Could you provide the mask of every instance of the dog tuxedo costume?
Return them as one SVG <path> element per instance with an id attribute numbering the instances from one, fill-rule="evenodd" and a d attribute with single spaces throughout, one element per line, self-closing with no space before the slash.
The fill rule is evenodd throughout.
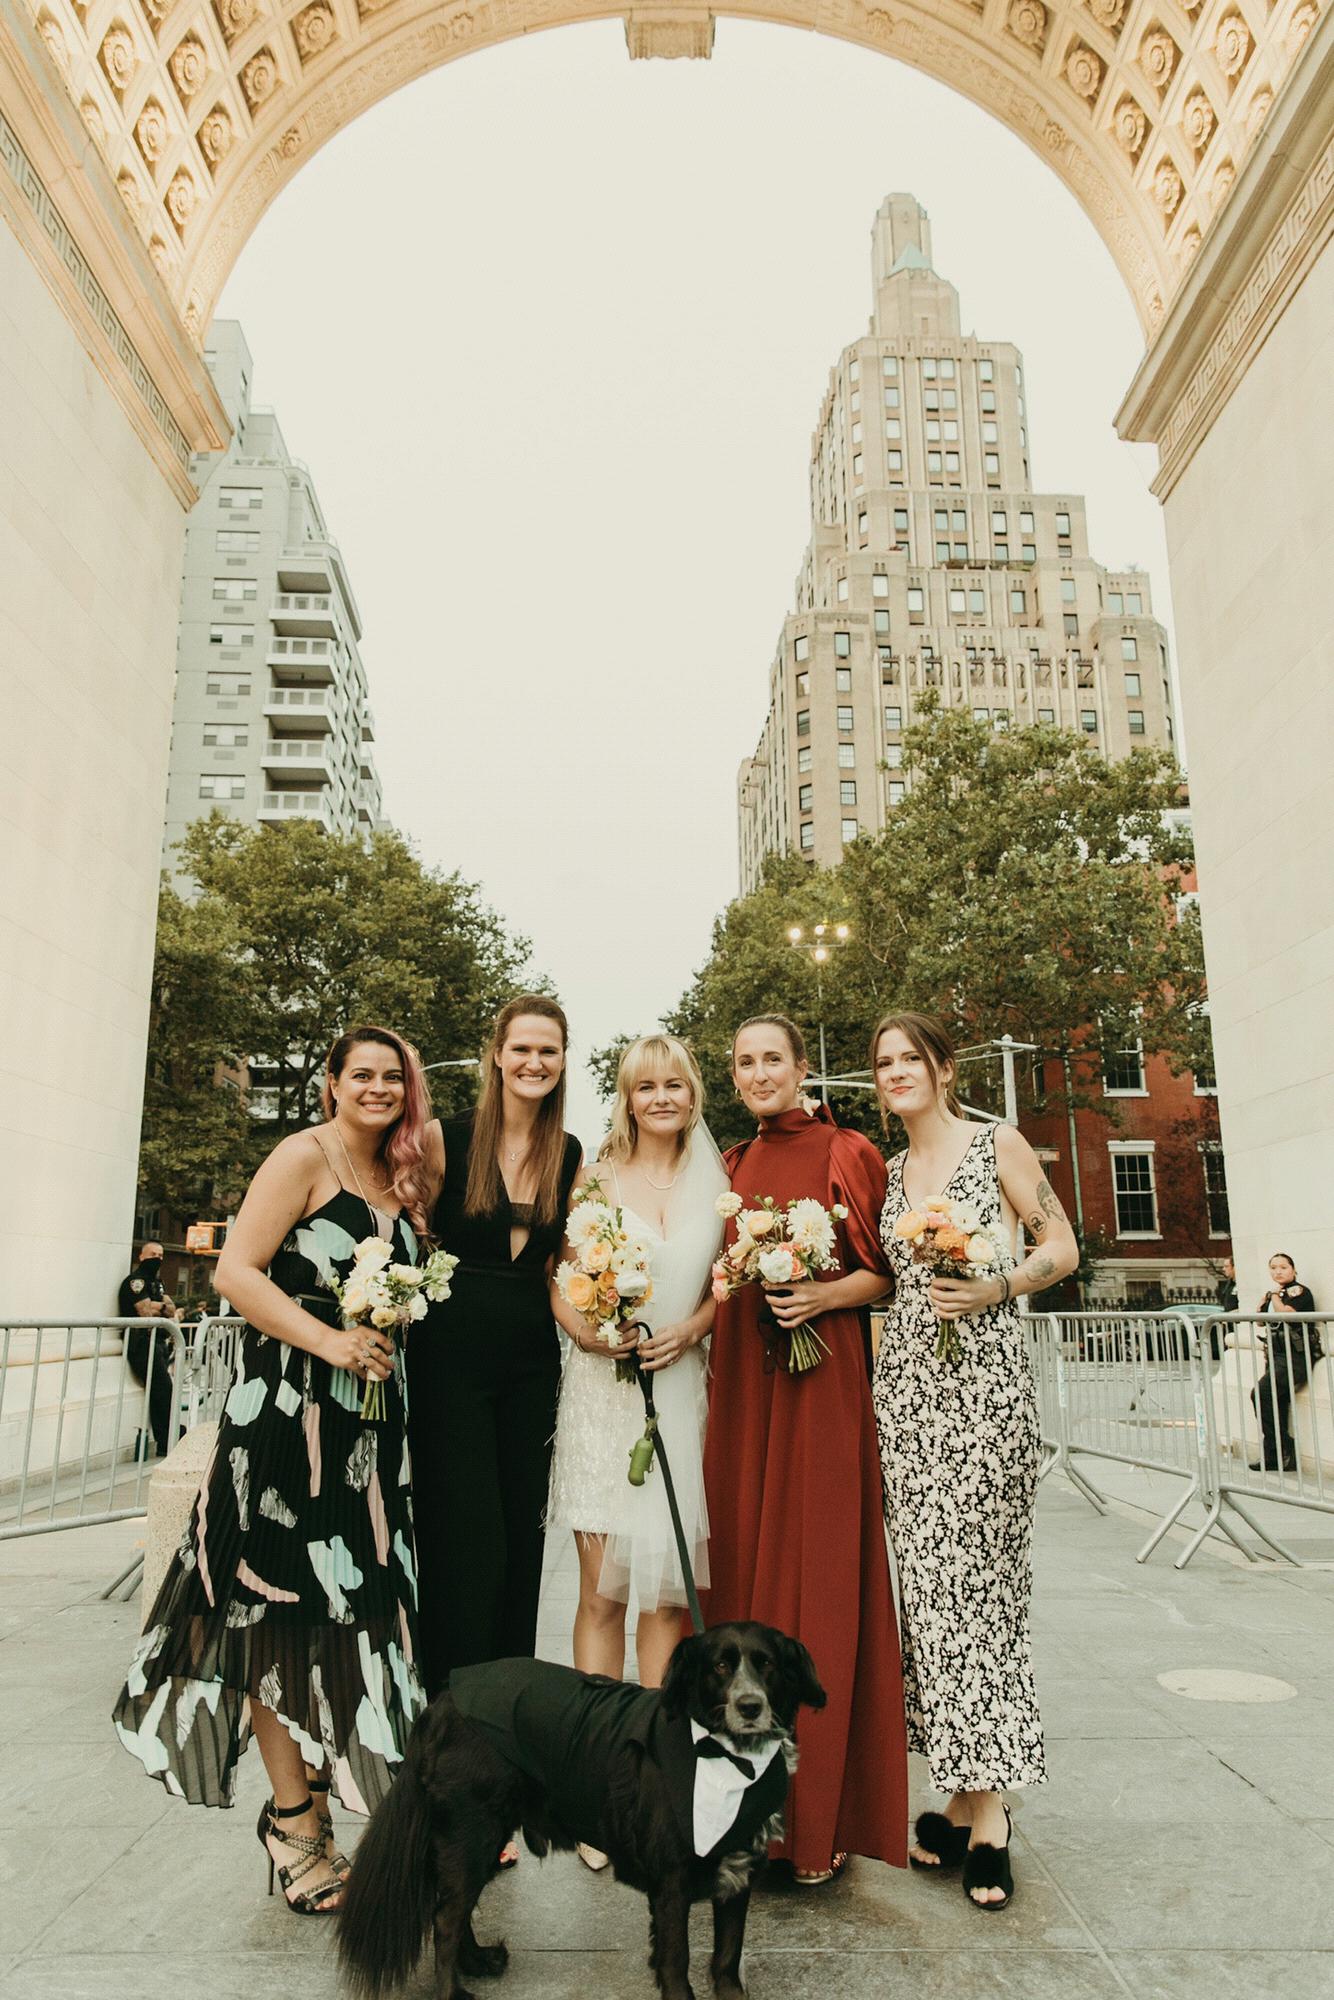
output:
<path id="1" fill-rule="evenodd" d="M 447 1689 L 460 1714 L 478 1727 L 505 1761 L 543 1787 L 576 1838 L 599 1846 L 611 1772 L 629 1747 L 653 1761 L 664 1775 L 673 1814 L 690 1849 L 704 1862 L 752 1848 L 765 1825 L 782 1807 L 788 1788 L 788 1772 L 780 1741 L 772 1738 L 754 1752 L 738 1751 L 685 1714 L 664 1715 L 660 1692 L 542 1661 L 516 1657 L 455 1670 Z"/>

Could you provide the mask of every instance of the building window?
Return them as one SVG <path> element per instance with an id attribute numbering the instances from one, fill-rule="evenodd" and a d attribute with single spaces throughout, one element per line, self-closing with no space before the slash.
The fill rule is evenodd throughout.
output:
<path id="1" fill-rule="evenodd" d="M 948 607 L 951 615 L 965 615 L 967 606 L 967 592 L 962 588 L 954 587 L 948 591 Z"/>
<path id="2" fill-rule="evenodd" d="M 904 781 L 898 780 L 890 780 L 887 787 L 888 801 L 890 805 L 896 805 L 902 802 L 905 796 L 906 788 Z"/>
<path id="3" fill-rule="evenodd" d="M 1110 1141 L 1118 1237 L 1158 1236 L 1153 1151 L 1151 1147 L 1131 1147 Z"/>
<path id="4" fill-rule="evenodd" d="M 1073 604 L 1076 600 L 1076 584 L 1074 579 L 1070 577 L 1061 577 L 1060 582 L 1060 591 L 1062 602 Z"/>
<path id="5" fill-rule="evenodd" d="M 810 821 L 801 824 L 799 837 L 800 847 L 803 852 L 808 852 L 814 849 L 814 827 Z"/>
<path id="6" fill-rule="evenodd" d="M 1074 612 L 1065 612 L 1063 616 L 1063 630 L 1066 637 L 1077 637 L 1079 632 L 1079 625 L 1078 614 Z"/>
<path id="7" fill-rule="evenodd" d="M 907 508 L 895 508 L 893 518 L 895 534 L 906 537 L 909 530 L 909 517 Z"/>
<path id="8" fill-rule="evenodd" d="M 984 707 L 975 707 L 972 712 L 972 717 L 975 722 L 986 724 L 990 719 L 990 711 Z"/>
<path id="9" fill-rule="evenodd" d="M 836 587 L 836 593 L 837 601 L 841 603 L 848 601 L 849 587 L 847 575 L 840 575 L 837 580 Z"/>
<path id="10" fill-rule="evenodd" d="M 1007 514 L 1003 511 L 993 511 L 991 517 L 991 527 L 993 535 L 1004 538 L 1008 532 Z"/>
<path id="11" fill-rule="evenodd" d="M 979 379 L 986 384 L 994 381 L 994 364 L 990 358 L 983 357 L 979 359 L 978 364 Z"/>
<path id="12" fill-rule="evenodd" d="M 861 443 L 863 439 L 863 428 L 861 422 L 853 422 L 851 429 L 851 442 L 855 445 Z"/>
<path id="13" fill-rule="evenodd" d="M 887 635 L 890 631 L 890 615 L 887 609 L 876 609 L 874 613 L 874 630 L 877 635 Z"/>
<path id="14" fill-rule="evenodd" d="M 983 440 L 985 444 L 994 444 L 998 442 L 998 427 L 995 421 L 989 420 L 984 420 L 982 427 Z"/>
<path id="15" fill-rule="evenodd" d="M 887 463 L 889 472 L 903 472 L 903 455 L 901 450 L 890 449 L 887 454 Z"/>
<path id="16" fill-rule="evenodd" d="M 797 712 L 795 720 L 796 733 L 799 737 L 810 735 L 810 717 L 809 710 L 802 710 Z"/>
<path id="17" fill-rule="evenodd" d="M 200 799 L 225 800 L 242 799 L 245 795 L 245 777 L 229 774 L 203 774 L 200 779 Z"/>
<path id="18" fill-rule="evenodd" d="M 245 726 L 214 724 L 204 726 L 203 735 L 204 746 L 237 747 L 245 747 L 248 743 L 248 730 Z"/>
<path id="19" fill-rule="evenodd" d="M 804 814 L 810 812 L 812 808 L 812 798 L 813 788 L 811 784 L 805 784 L 799 787 L 798 801 L 799 811 Z"/>
<path id="20" fill-rule="evenodd" d="M 1069 540 L 1071 532 L 1071 518 L 1068 512 L 1058 511 L 1055 518 L 1056 532 L 1059 539 Z"/>
<path id="21" fill-rule="evenodd" d="M 1126 606 L 1127 612 L 1132 615 L 1142 615 L 1142 598 L 1141 593 L 1127 593 Z"/>
<path id="22" fill-rule="evenodd" d="M 1106 599 L 1107 607 L 1110 612 L 1120 616 L 1123 612 L 1123 600 L 1121 592 L 1108 590 Z"/>
<path id="23" fill-rule="evenodd" d="M 925 427 L 925 434 L 928 443 L 940 443 L 942 438 L 941 425 L 937 417 L 926 420 Z"/>
<path id="24" fill-rule="evenodd" d="M 209 641 L 210 645 L 249 647 L 254 643 L 255 630 L 254 626 L 234 624 L 218 624 L 210 626 Z"/>
<path id="25" fill-rule="evenodd" d="M 1224 1155 L 1219 1142 L 1202 1142 L 1201 1152 L 1210 1237 L 1226 1237 L 1230 1235 L 1230 1216 Z"/>
<path id="26" fill-rule="evenodd" d="M 1126 672 L 1123 677 L 1126 696 L 1138 698 L 1141 694 L 1141 679 L 1139 673 Z"/>
<path id="27" fill-rule="evenodd" d="M 842 769 L 856 769 L 856 751 L 855 744 L 848 742 L 838 744 L 837 755 L 837 766 Z"/>
<path id="28" fill-rule="evenodd" d="M 841 821 L 841 839 L 846 844 L 856 841 L 861 830 L 857 818 L 845 817 Z"/>
<path id="29" fill-rule="evenodd" d="M 840 805 L 847 807 L 855 807 L 857 803 L 857 785 L 855 779 L 842 779 L 840 783 Z"/>
<path id="30" fill-rule="evenodd" d="M 1080 716 L 1080 727 L 1085 733 L 1096 734 L 1098 730 L 1098 720 L 1096 711 L 1091 710 L 1082 710 Z"/>
<path id="31" fill-rule="evenodd" d="M 850 667 L 840 666 L 835 669 L 835 692 L 844 693 L 852 692 L 852 673 Z"/>
<path id="32" fill-rule="evenodd" d="M 994 729 L 1000 731 L 1008 729 L 1011 720 L 1010 711 L 1006 709 L 999 709 L 994 712 L 992 720 Z"/>
<path id="33" fill-rule="evenodd" d="M 886 746 L 884 761 L 887 767 L 894 769 L 902 768 L 903 752 L 901 744 L 890 744 Z"/>
<path id="34" fill-rule="evenodd" d="M 809 694 L 809 670 L 798 670 L 795 676 L 795 693 L 798 698 L 806 698 Z"/>
<path id="35" fill-rule="evenodd" d="M 888 597 L 889 592 L 887 575 L 883 572 L 875 572 L 872 577 L 872 592 L 873 598 L 884 599 Z"/>
<path id="36" fill-rule="evenodd" d="M 937 363 L 934 357 L 923 357 L 921 364 L 921 373 L 924 380 L 935 381 L 937 373 Z"/>
<path id="37" fill-rule="evenodd" d="M 884 402 L 887 409 L 896 410 L 901 407 L 900 390 L 896 387 L 887 387 L 884 392 Z"/>
<path id="38" fill-rule="evenodd" d="M 252 684 L 248 674 L 234 674 L 210 670 L 206 678 L 205 692 L 209 695 L 234 699 L 250 695 Z"/>
<path id="39" fill-rule="evenodd" d="M 263 490 L 259 488 L 241 487 L 222 487 L 219 492 L 218 503 L 220 509 L 235 511 L 254 511 L 263 507 Z"/>
<path id="40" fill-rule="evenodd" d="M 1037 718 L 1040 723 L 1054 723 L 1055 719 L 1055 711 L 1051 708 L 1039 708 L 1037 712 Z"/>
<path id="41" fill-rule="evenodd" d="M 981 410 L 988 415 L 994 415 L 996 411 L 996 398 L 994 390 L 982 390 L 981 395 Z"/>
<path id="42" fill-rule="evenodd" d="M 1142 1040 L 1137 1040 L 1134 1045 L 1120 1049 L 1104 1050 L 1102 1061 L 1104 1092 L 1108 1095 L 1146 1095 Z"/>
<path id="43" fill-rule="evenodd" d="M 1031 543 L 1024 543 L 1021 547 L 1021 559 L 1027 563 L 1036 563 L 1036 545 Z"/>
<path id="44" fill-rule="evenodd" d="M 902 715 L 901 706 L 895 705 L 887 705 L 884 710 L 884 723 L 887 731 L 896 732 L 902 728 Z"/>
<path id="45" fill-rule="evenodd" d="M 1130 635 L 1126 635 L 1121 638 L 1121 656 L 1124 661 L 1135 661 L 1139 658 L 1137 637 Z"/>
<path id="46" fill-rule="evenodd" d="M 985 452 L 984 457 L 985 474 L 990 478 L 999 478 L 1000 469 L 998 452 Z"/>
<path id="47" fill-rule="evenodd" d="M 943 467 L 942 454 L 938 451 L 928 451 L 928 474 L 941 475 Z"/>
<path id="48" fill-rule="evenodd" d="M 858 514 L 857 526 L 859 535 L 865 538 L 868 534 L 869 528 L 869 515 L 867 511 L 863 511 Z"/>
<path id="49" fill-rule="evenodd" d="M 840 733 L 851 733 L 854 727 L 853 718 L 853 708 L 849 705 L 839 705 L 836 709 L 836 725 Z"/>
<path id="50" fill-rule="evenodd" d="M 835 657 L 845 659 L 850 658 L 850 634 L 845 631 L 836 631 L 834 635 L 834 649 Z"/>
<path id="51" fill-rule="evenodd" d="M 214 601 L 223 601 L 231 603 L 252 602 L 256 600 L 257 592 L 257 582 L 253 579 L 229 578 L 214 578 L 212 585 L 212 597 Z"/>
<path id="52" fill-rule="evenodd" d="M 1012 587 L 1009 593 L 1010 612 L 1021 616 L 1026 612 L 1026 593 L 1022 587 Z"/>
<path id="53" fill-rule="evenodd" d="M 960 454 L 956 451 L 946 451 L 945 456 L 945 469 L 947 473 L 958 473 L 960 469 Z"/>
<path id="54" fill-rule="evenodd" d="M 985 592 L 979 588 L 969 588 L 969 609 L 972 616 L 980 618 L 985 616 L 986 608 Z"/>
<path id="55" fill-rule="evenodd" d="M 805 635 L 798 635 L 794 641 L 794 658 L 799 663 L 809 660 L 809 638 Z"/>
<path id="56" fill-rule="evenodd" d="M 897 376 L 898 370 L 898 358 L 889 354 L 882 356 L 882 376 L 887 377 Z"/>
<path id="57" fill-rule="evenodd" d="M 910 586 L 907 593 L 908 607 L 910 622 L 917 623 L 923 623 L 925 610 L 924 591 L 920 586 Z"/>
<path id="58" fill-rule="evenodd" d="M 216 531 L 215 542 L 217 552 L 232 554 L 253 554 L 258 550 L 260 538 L 258 530 L 220 529 Z"/>
<path id="59" fill-rule="evenodd" d="M 798 748 L 797 757 L 797 767 L 799 775 L 810 772 L 812 768 L 812 751 L 810 746 Z"/>
<path id="60" fill-rule="evenodd" d="M 945 357 L 939 360 L 939 373 L 942 380 L 953 380 L 955 376 L 955 361 L 949 357 Z"/>
<path id="61" fill-rule="evenodd" d="M 1144 711 L 1132 709 L 1128 711 L 1128 731 L 1131 736 L 1144 736 L 1146 732 Z"/>

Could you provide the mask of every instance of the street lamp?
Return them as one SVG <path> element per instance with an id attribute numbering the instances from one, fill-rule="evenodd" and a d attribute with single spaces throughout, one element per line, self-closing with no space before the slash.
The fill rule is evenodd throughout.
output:
<path id="1" fill-rule="evenodd" d="M 823 969 L 830 960 L 834 950 L 848 942 L 851 934 L 850 926 L 846 923 L 830 924 L 822 922 L 814 925 L 809 936 L 800 925 L 789 926 L 787 933 L 790 946 L 805 952 L 815 966 L 817 982 L 817 1000 L 820 1065 L 819 1085 L 823 1102 L 828 1105 L 828 1070 L 826 1052 L 823 992 Z"/>

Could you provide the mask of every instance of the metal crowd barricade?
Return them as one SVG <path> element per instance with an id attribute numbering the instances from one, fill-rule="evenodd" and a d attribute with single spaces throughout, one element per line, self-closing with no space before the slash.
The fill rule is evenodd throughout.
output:
<path id="1" fill-rule="evenodd" d="M 1334 1314 L 1222 1314 L 1209 1320 L 1200 1335 L 1205 1350 L 1219 1359 L 1205 1398 L 1211 1476 L 1208 1515 L 1181 1560 L 1186 1562 L 1211 1530 L 1217 1527 L 1251 1558 L 1254 1553 L 1232 1529 L 1227 1515 L 1234 1514 L 1269 1548 L 1293 1564 L 1301 1561 L 1251 1513 L 1247 1501 L 1273 1502 L 1334 1515 L 1334 1318 Z"/>
<path id="2" fill-rule="evenodd" d="M 1034 1317 L 1035 1363 L 1046 1460 L 1043 1473 L 1059 1468 L 1100 1512 L 1107 1503 L 1080 1461 L 1101 1459 L 1174 1474 L 1184 1479 L 1183 1489 L 1135 1557 L 1143 1563 L 1193 1500 L 1212 1503 L 1208 1407 L 1201 1352 L 1194 1327 L 1186 1315 L 1170 1312 L 1056 1313 Z M 1177 1562 L 1183 1567 L 1198 1542 Z"/>
<path id="3" fill-rule="evenodd" d="M 141 1516 L 147 1503 L 150 1390 L 154 1368 L 166 1353 L 172 1373 L 168 1441 L 179 1435 L 188 1352 L 182 1329 L 174 1320 L 120 1319 L 23 1320 L 0 1323 L 0 1540 Z M 130 1330 L 148 1334 L 148 1357 L 142 1386 L 131 1371 L 125 1351 Z"/>

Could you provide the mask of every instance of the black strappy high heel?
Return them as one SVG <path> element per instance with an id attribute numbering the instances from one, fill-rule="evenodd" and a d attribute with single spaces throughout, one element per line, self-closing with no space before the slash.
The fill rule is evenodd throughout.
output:
<path id="1" fill-rule="evenodd" d="M 919 1815 L 914 1826 L 914 1844 L 938 1857 L 936 1864 L 926 1862 L 909 1855 L 910 1865 L 921 1872 L 936 1874 L 952 1871 L 963 1863 L 968 1847 L 970 1829 L 967 1825 L 957 1826 L 941 1813 L 929 1811 Z"/>
<path id="2" fill-rule="evenodd" d="M 1007 1824 L 1007 1839 L 1004 1847 L 999 1848 L 989 1843 L 980 1843 L 969 1848 L 964 1859 L 962 1886 L 973 1906 L 987 1914 L 1007 1907 L 1014 1894 L 1014 1883 L 1010 1861 L 1011 1816 L 1008 1806 L 1003 1806 Z M 1004 1893 L 1001 1899 L 978 1902 L 970 1892 L 975 1889 L 987 1889 L 1000 1888 Z"/>
<path id="3" fill-rule="evenodd" d="M 296 1915 L 335 1915 L 340 1906 L 328 1899 L 341 1895 L 343 1884 L 339 1877 L 303 1892 L 295 1886 L 319 1863 L 328 1864 L 324 1835 L 305 1835 L 284 1831 L 278 1821 L 300 1817 L 313 1810 L 309 1795 L 304 1802 L 293 1808 L 277 1808 L 272 1797 L 261 1810 L 256 1830 L 269 1862 L 269 1895 L 273 1895 L 275 1872 L 282 1888 L 285 1905 Z M 270 1837 L 276 1838 L 303 1859 L 300 1863 L 291 1867 L 276 1863 L 268 1844 Z"/>
<path id="4" fill-rule="evenodd" d="M 327 1855 L 331 1865 L 342 1880 L 346 1880 L 351 1871 L 351 1862 L 338 1846 L 335 1839 L 332 1817 L 326 1806 L 319 1806 L 317 1810 Z M 313 1797 L 327 1798 L 330 1790 L 330 1780 L 326 1777 L 308 1779 L 309 1790 Z"/>

